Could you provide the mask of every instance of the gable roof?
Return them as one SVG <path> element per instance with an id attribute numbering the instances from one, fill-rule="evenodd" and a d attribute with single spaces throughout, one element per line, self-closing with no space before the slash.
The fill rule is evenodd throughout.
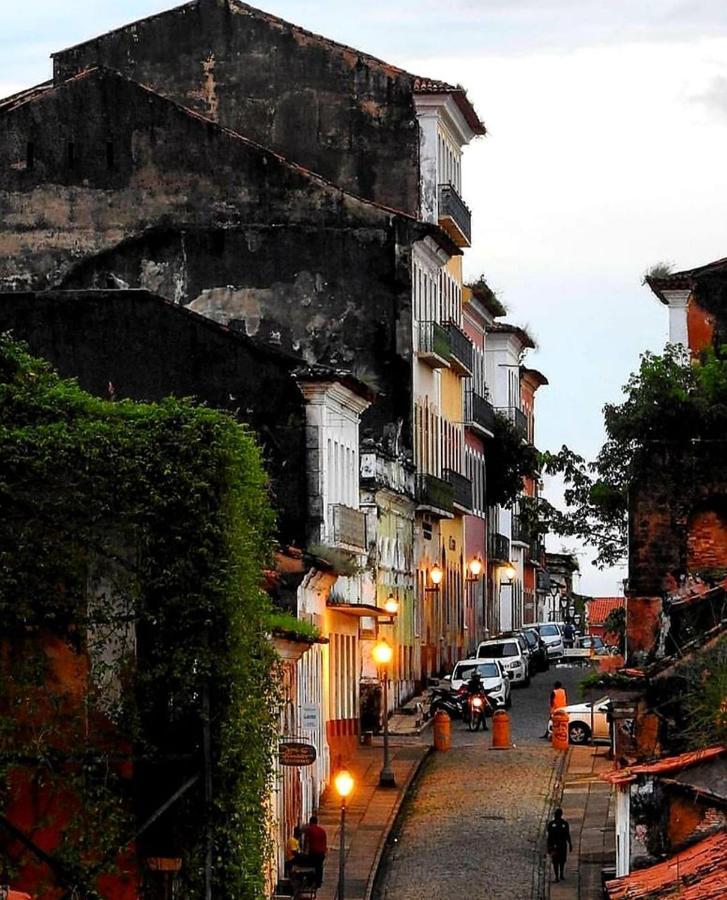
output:
<path id="1" fill-rule="evenodd" d="M 416 76 L 399 67 L 386 62 L 370 54 L 305 29 L 293 23 L 237 0 L 226 0 L 227 4 L 235 7 L 237 11 L 279 28 L 288 29 L 295 34 L 342 54 L 354 54 L 362 61 L 371 66 L 388 71 L 392 74 L 402 75 L 411 79 L 413 93 L 445 93 L 451 95 L 473 132 L 478 135 L 484 135 L 486 131 L 485 127 L 468 98 L 465 89 L 460 85 L 455 86 L 443 81 Z M 189 0 L 191 1 L 137 20 L 62 49 L 51 54 L 51 58 L 61 57 L 66 53 L 91 43 L 105 36 L 111 35 L 184 9 L 215 2 L 215 0 Z"/>
<path id="2" fill-rule="evenodd" d="M 486 326 L 487 333 L 500 334 L 509 334 L 518 338 L 523 348 L 535 349 L 535 343 L 526 330 L 518 326 L 505 323 L 494 322 Z"/>
<path id="3" fill-rule="evenodd" d="M 664 898 L 677 897 L 681 900 L 717 900 L 727 895 L 727 832 L 722 831 L 699 842 L 661 863 L 607 882 L 605 887 L 609 900 L 657 900 Z"/>

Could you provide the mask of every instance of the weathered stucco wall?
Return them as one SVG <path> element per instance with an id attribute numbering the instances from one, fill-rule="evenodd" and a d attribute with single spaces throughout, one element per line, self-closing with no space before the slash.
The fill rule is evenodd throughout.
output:
<path id="1" fill-rule="evenodd" d="M 89 66 L 103 64 L 149 86 L 168 97 L 280 153 L 358 195 L 415 214 L 418 207 L 418 133 L 412 90 L 413 76 L 351 48 L 342 46 L 234 0 L 197 0 L 55 54 L 54 78 L 61 81 Z"/>
<path id="2" fill-rule="evenodd" d="M 257 338 L 274 342 L 308 360 L 349 368 L 384 392 L 363 420 L 377 435 L 401 427 L 405 447 L 411 447 L 411 312 L 410 245 L 427 227 L 350 196 L 265 150 L 195 116 L 159 96 L 112 73 L 95 70 L 1 113 L 0 148 L 0 289 L 143 287 Z"/>

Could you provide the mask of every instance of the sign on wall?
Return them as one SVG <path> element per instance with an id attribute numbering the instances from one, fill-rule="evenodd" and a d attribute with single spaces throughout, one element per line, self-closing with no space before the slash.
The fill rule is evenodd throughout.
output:
<path id="1" fill-rule="evenodd" d="M 318 725 L 318 707 L 315 705 L 302 705 L 300 708 L 300 727 L 304 729 L 315 729 Z"/>
<path id="2" fill-rule="evenodd" d="M 316 749 L 313 745 L 303 742 L 286 741 L 279 744 L 279 761 L 282 766 L 308 766 L 315 762 L 317 755 Z"/>

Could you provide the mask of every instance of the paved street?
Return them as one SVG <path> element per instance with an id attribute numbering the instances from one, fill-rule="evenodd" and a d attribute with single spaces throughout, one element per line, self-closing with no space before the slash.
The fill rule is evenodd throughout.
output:
<path id="1" fill-rule="evenodd" d="M 546 725 L 549 693 L 556 678 L 564 683 L 571 703 L 580 699 L 576 686 L 583 674 L 582 670 L 561 667 L 536 676 L 529 689 L 518 689 L 513 693 L 512 724 L 513 749 L 506 751 L 488 750 L 490 734 L 469 734 L 461 722 L 453 722 L 453 748 L 449 753 L 432 755 L 408 803 L 397 839 L 390 843 L 375 896 L 377 900 L 447 900 L 454 897 L 524 900 L 543 896 L 544 859 L 542 840 L 547 800 L 553 789 L 555 763 L 560 759 L 547 742 L 539 739 Z"/>

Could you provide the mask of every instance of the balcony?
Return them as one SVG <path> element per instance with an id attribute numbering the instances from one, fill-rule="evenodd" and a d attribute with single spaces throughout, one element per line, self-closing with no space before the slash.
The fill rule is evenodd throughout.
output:
<path id="1" fill-rule="evenodd" d="M 449 367 L 451 354 L 451 343 L 450 336 L 446 328 L 434 321 L 423 321 L 418 324 L 418 356 L 432 368 L 440 368 Z"/>
<path id="2" fill-rule="evenodd" d="M 447 330 L 450 341 L 450 359 L 451 367 L 460 374 L 464 376 L 471 375 L 473 367 L 473 346 L 471 341 L 462 329 L 453 322 L 450 321 L 447 325 Z"/>
<path id="3" fill-rule="evenodd" d="M 465 425 L 489 438 L 494 436 L 495 414 L 493 406 L 483 397 L 473 391 L 467 391 L 465 394 Z"/>
<path id="4" fill-rule="evenodd" d="M 366 552 L 367 548 L 366 537 L 366 523 L 365 514 L 359 510 L 340 504 L 331 504 L 329 508 L 332 525 L 332 543 L 334 547 L 358 553 Z"/>
<path id="5" fill-rule="evenodd" d="M 511 538 L 512 540 L 520 543 L 527 544 L 529 539 L 527 532 L 521 520 L 518 516 L 513 514 L 511 524 Z"/>
<path id="6" fill-rule="evenodd" d="M 510 540 L 505 536 L 496 532 L 490 532 L 488 535 L 488 555 L 491 560 L 506 562 L 510 560 Z"/>
<path id="7" fill-rule="evenodd" d="M 516 430 L 525 441 L 529 440 L 528 433 L 528 422 L 527 417 L 518 407 L 503 407 L 498 410 L 503 415 L 513 424 Z"/>
<path id="8" fill-rule="evenodd" d="M 471 213 L 469 209 L 460 197 L 452 184 L 441 184 L 439 188 L 438 205 L 438 223 L 447 233 L 458 247 L 471 247 Z"/>
<path id="9" fill-rule="evenodd" d="M 417 474 L 417 497 L 418 509 L 431 512 L 440 518 L 453 518 L 454 492 L 453 485 L 449 482 L 429 474 Z"/>
<path id="10" fill-rule="evenodd" d="M 453 470 L 445 469 L 443 472 L 444 479 L 452 485 L 454 506 L 464 512 L 470 512 L 472 509 L 472 484 L 470 480 Z"/>

